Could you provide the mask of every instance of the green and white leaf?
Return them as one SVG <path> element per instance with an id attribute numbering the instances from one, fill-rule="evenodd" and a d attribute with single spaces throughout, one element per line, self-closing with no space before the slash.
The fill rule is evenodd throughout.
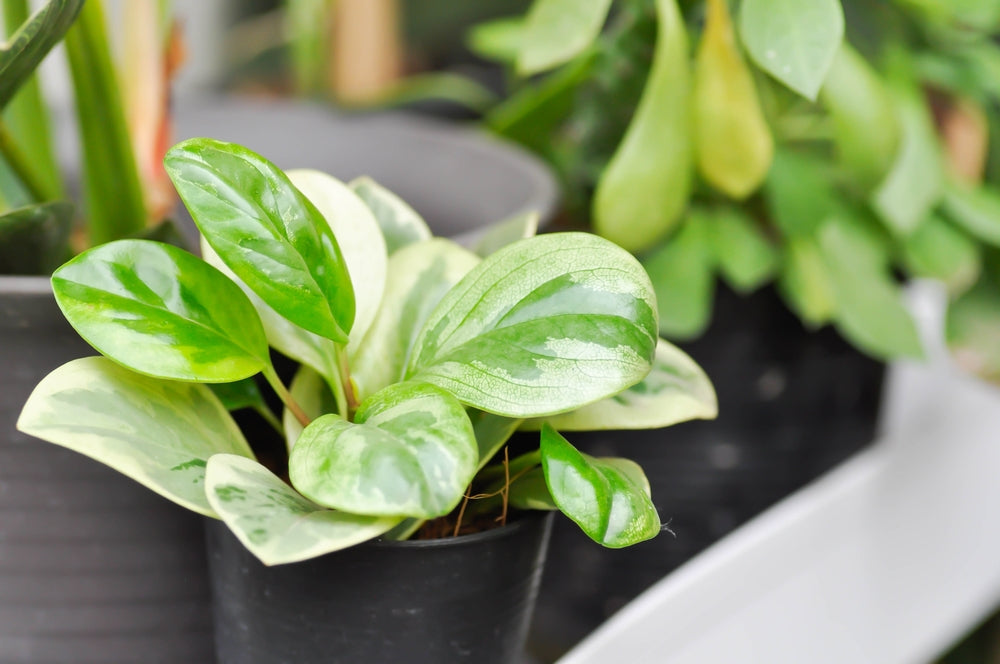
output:
<path id="1" fill-rule="evenodd" d="M 103 354 L 136 371 L 156 377 L 203 382 L 229 382 L 246 378 L 270 365 L 267 341 L 256 311 L 237 285 L 216 269 L 191 254 L 171 246 L 146 240 L 121 240 L 90 249 L 59 268 L 52 276 L 53 293 L 64 315 L 83 338 Z"/>
<path id="2" fill-rule="evenodd" d="M 216 453 L 232 454 L 252 459 L 253 454 L 234 420 L 206 385 L 150 378 L 130 371 L 103 357 L 88 357 L 71 361 L 52 372 L 39 383 L 24 406 L 17 425 L 20 431 L 86 455 L 132 478 L 159 494 L 193 511 L 210 516 L 215 515 L 205 495 L 204 474 L 207 460 Z"/>
<path id="3" fill-rule="evenodd" d="M 296 169 L 285 172 L 293 185 L 312 202 L 328 224 L 341 250 L 354 293 L 355 305 L 355 319 L 349 335 L 348 350 L 357 346 L 375 318 L 381 303 L 386 280 L 387 260 L 387 248 L 379 223 L 365 202 L 349 187 L 330 175 L 311 169 Z"/>
<path id="4" fill-rule="evenodd" d="M 537 417 L 568 411 L 610 396 L 639 382 L 650 370 L 657 337 L 657 309 L 651 282 L 640 264 L 631 255 L 607 240 L 585 233 L 557 233 L 522 240 L 493 253 L 469 273 L 440 302 L 423 327 L 408 364 L 407 377 L 436 384 L 475 408 L 510 417 Z"/>
<path id="5" fill-rule="evenodd" d="M 538 430 L 545 421 L 558 430 L 569 431 L 643 429 L 664 427 L 694 419 L 714 419 L 719 411 L 714 388 L 702 369 L 686 354 L 671 344 L 661 339 L 658 343 L 652 369 L 642 381 L 619 394 L 574 411 L 544 419 L 528 420 L 521 429 Z"/>
<path id="6" fill-rule="evenodd" d="M 359 177 L 352 181 L 348 185 L 371 210 L 381 230 L 387 251 L 390 256 L 398 250 L 410 244 L 431 239 L 433 234 L 421 216 L 409 205 L 398 196 L 369 177 Z"/>
<path id="7" fill-rule="evenodd" d="M 567 440 L 547 424 L 541 432 L 541 457 L 547 486 L 556 505 L 592 539 L 608 548 L 620 548 L 653 538 L 660 532 L 660 519 L 650 497 L 650 487 L 641 468 L 627 459 L 611 458 L 595 458 L 577 451 Z"/>
<path id="8" fill-rule="evenodd" d="M 887 226 L 894 234 L 905 237 L 914 231 L 941 199 L 944 192 L 944 174 L 938 141 L 933 122 L 920 91 L 897 91 L 895 96 L 902 135 L 896 158 L 889 172 L 873 193 L 871 201 L 873 208 Z"/>
<path id="9" fill-rule="evenodd" d="M 372 326 L 350 359 L 351 369 L 359 400 L 363 400 L 387 386 L 402 380 L 417 337 L 424 323 L 445 294 L 481 261 L 476 255 L 447 239 L 435 238 L 406 246 L 392 255 L 388 263 L 388 276 L 382 304 Z"/>
<path id="10" fill-rule="evenodd" d="M 488 227 L 477 238 L 471 247 L 472 251 L 480 256 L 485 257 L 510 244 L 519 240 L 535 236 L 537 232 L 539 220 L 539 214 L 534 211 L 528 211 L 499 222 Z"/>
<path id="11" fill-rule="evenodd" d="M 326 509 L 301 496 L 279 478 L 255 461 L 237 456 L 218 454 L 209 459 L 206 474 L 206 492 L 211 505 L 244 546 L 265 565 L 277 565 L 302 561 L 358 544 L 383 534 L 399 522 L 400 518 L 362 516 Z"/>
<path id="12" fill-rule="evenodd" d="M 659 331 L 662 336 L 673 339 L 688 339 L 699 336 L 710 322 L 714 289 L 714 251 L 705 219 L 700 212 L 693 210 L 677 234 L 660 247 L 643 258 L 643 263 L 655 290 L 659 315 Z"/>
<path id="13" fill-rule="evenodd" d="M 568 62 L 588 48 L 600 33 L 611 5 L 611 0 L 535 0 L 525 19 L 517 62 L 518 73 L 524 76 L 535 74 Z"/>
<path id="14" fill-rule="evenodd" d="M 306 415 L 313 421 L 323 415 L 337 412 L 337 404 L 328 384 L 322 376 L 308 366 L 300 366 L 289 387 L 289 391 L 292 397 Z M 300 421 L 286 408 L 283 412 L 283 427 L 285 434 L 287 448 L 291 450 L 304 428 Z"/>
<path id="15" fill-rule="evenodd" d="M 777 270 L 779 259 L 778 252 L 751 217 L 741 210 L 736 208 L 716 209 L 708 214 L 706 221 L 715 264 L 731 286 L 739 292 L 750 292 L 761 286 L 773 277 Z"/>
<path id="16" fill-rule="evenodd" d="M 986 185 L 975 188 L 969 188 L 957 183 L 953 183 L 947 187 L 942 203 L 945 215 L 953 222 L 978 239 L 995 247 L 1000 247 L 1000 192 Z"/>
<path id="17" fill-rule="evenodd" d="M 755 63 L 791 89 L 810 100 L 815 100 L 844 36 L 844 15 L 839 0 L 743 0 L 740 9 L 740 35 L 743 43 Z"/>
<path id="18" fill-rule="evenodd" d="M 171 148 L 164 159 L 165 168 L 202 234 L 225 264 L 266 303 L 285 318 L 306 330 L 339 343 L 345 343 L 355 318 L 355 300 L 347 267 L 330 226 L 309 199 L 295 187 L 281 170 L 261 156 L 241 146 L 211 139 L 196 138 L 184 141 Z"/>
<path id="19" fill-rule="evenodd" d="M 477 469 L 478 454 L 472 425 L 462 405 L 444 390 L 425 383 L 396 383 L 362 402 L 353 424 L 336 415 L 325 415 L 313 421 L 300 435 L 290 454 L 289 473 L 293 486 L 305 496 L 322 505 L 356 514 L 432 518 L 446 514 L 457 506 Z"/>

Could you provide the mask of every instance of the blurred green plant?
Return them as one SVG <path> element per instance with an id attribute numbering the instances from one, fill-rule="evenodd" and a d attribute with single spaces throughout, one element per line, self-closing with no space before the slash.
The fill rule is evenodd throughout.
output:
<path id="1" fill-rule="evenodd" d="M 650 273 L 658 295 L 662 334 L 680 340 L 698 337 L 710 322 L 716 275 L 744 294 L 773 281 L 808 329 L 831 323 L 860 350 L 880 358 L 922 355 L 916 329 L 900 298 L 900 280 L 910 276 L 943 280 L 954 298 L 947 330 L 961 357 L 980 371 L 1000 378 L 1000 251 L 1000 152 L 987 135 L 1000 125 L 1000 50 L 993 38 L 1000 24 L 1000 5 L 992 0 L 797 1 L 793 0 L 626 0 L 579 3 L 572 0 L 536 0 L 528 13 L 479 25 L 469 34 L 469 46 L 507 69 L 510 92 L 485 118 L 486 126 L 540 154 L 557 170 L 564 188 L 571 224 L 590 227 L 639 255 Z"/>

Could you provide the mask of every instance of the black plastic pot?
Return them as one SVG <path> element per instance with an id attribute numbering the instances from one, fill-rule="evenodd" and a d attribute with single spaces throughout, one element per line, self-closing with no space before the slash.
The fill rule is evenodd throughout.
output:
<path id="1" fill-rule="evenodd" d="M 22 405 L 37 382 L 63 362 L 93 353 L 65 321 L 55 303 L 46 277 L 0 277 L 0 364 L 4 373 L 0 399 L 0 661 L 4 664 L 75 664 L 213 662 L 212 633 L 202 519 L 176 506 L 129 479 L 81 455 L 29 437 L 14 430 Z"/>
<path id="2" fill-rule="evenodd" d="M 671 530 L 646 543 L 616 551 L 598 548 L 570 523 L 556 522 L 550 556 L 560 563 L 547 568 L 528 647 L 545 662 L 554 660 L 641 592 L 741 524 L 849 457 L 874 440 L 884 366 L 852 349 L 832 328 L 808 333 L 771 288 L 744 297 L 720 287 L 710 330 L 698 341 L 681 345 L 706 371 L 717 389 L 720 411 L 718 420 L 690 422 L 661 430 L 574 433 L 566 435 L 577 447 L 597 456 L 625 456 L 638 462 L 647 472 L 658 511 Z"/>
<path id="3" fill-rule="evenodd" d="M 400 542 L 375 541 L 300 563 L 265 568 L 221 523 L 209 523 L 207 532 L 214 593 L 217 656 L 220 664 L 346 664 L 369 663 L 444 664 L 448 663 L 509 664 L 519 661 L 540 579 L 550 531 L 551 514 L 532 514 L 502 528 L 456 538 Z"/>

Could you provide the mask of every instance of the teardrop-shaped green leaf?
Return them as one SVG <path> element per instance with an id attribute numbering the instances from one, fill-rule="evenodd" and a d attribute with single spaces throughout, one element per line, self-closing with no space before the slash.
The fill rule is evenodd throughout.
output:
<path id="1" fill-rule="evenodd" d="M 823 222 L 839 209 L 838 194 L 834 188 L 829 174 L 824 169 L 826 165 L 815 157 L 786 150 L 779 150 L 776 154 L 765 185 L 764 193 L 771 219 L 781 233 L 789 237 L 812 236 Z"/>
<path id="2" fill-rule="evenodd" d="M 57 44 L 72 24 L 84 3 L 84 0 L 50 0 L 44 7 L 32 15 L 27 22 L 19 27 L 9 39 L 0 44 L 0 109 L 4 108 L 53 47 Z"/>
<path id="3" fill-rule="evenodd" d="M 546 482 L 552 497 L 559 509 L 579 526 L 593 540 L 609 548 L 620 548 L 653 538 L 660 532 L 660 520 L 650 497 L 649 485 L 640 467 L 627 459 L 611 458 L 594 458 L 579 452 L 562 436 L 549 425 L 544 425 L 541 432 L 541 456 Z"/>
<path id="4" fill-rule="evenodd" d="M 387 284 L 381 307 L 374 323 L 350 360 L 352 375 L 360 401 L 393 383 L 402 380 L 417 337 L 424 323 L 445 294 L 479 263 L 478 257 L 450 240 L 437 238 L 409 245 L 399 250 L 389 259 Z"/>
<path id="5" fill-rule="evenodd" d="M 837 295 L 825 261 L 815 240 L 809 237 L 795 237 L 789 239 L 785 247 L 783 262 L 778 283 L 780 291 L 788 303 L 807 327 L 816 328 L 828 322 L 837 310 Z"/>
<path id="6" fill-rule="evenodd" d="M 694 419 L 712 419 L 716 417 L 718 409 L 714 388 L 702 369 L 686 354 L 671 344 L 661 339 L 658 343 L 652 370 L 642 381 L 617 395 L 574 411 L 544 419 L 528 420 L 521 429 L 538 430 L 545 421 L 558 430 L 569 431 L 646 429 L 664 427 Z"/>
<path id="7" fill-rule="evenodd" d="M 973 285 L 979 277 L 981 267 L 979 246 L 971 239 L 939 217 L 932 215 L 929 219 L 920 225 L 917 230 L 902 242 L 902 257 L 907 269 L 915 276 L 936 279 L 942 281 L 952 295 L 960 294 Z"/>
<path id="8" fill-rule="evenodd" d="M 777 249 L 751 217 L 742 208 L 720 208 L 710 211 L 706 216 L 706 224 L 715 264 L 733 289 L 742 293 L 751 292 L 771 279 L 777 271 L 779 261 Z"/>
<path id="9" fill-rule="evenodd" d="M 701 174 L 714 187 L 733 198 L 742 199 L 758 188 L 768 173 L 774 151 L 774 143 L 763 113 L 751 73 L 737 46 L 726 0 L 708 0 L 706 14 L 706 20 L 697 55 L 694 77 L 693 96 L 697 161 Z"/>
<path id="10" fill-rule="evenodd" d="M 513 417 L 534 417 L 568 411 L 617 393 L 641 380 L 649 371 L 657 339 L 656 304 L 649 278 L 634 257 L 608 241 L 586 233 L 557 233 L 538 236 L 512 244 L 486 258 L 443 298 L 425 323 L 408 364 L 407 377 L 436 384 L 454 394 L 462 402 L 488 412 Z"/>
<path id="11" fill-rule="evenodd" d="M 611 5 L 611 0 L 535 0 L 525 19 L 519 41 L 520 45 L 517 62 L 518 71 L 523 77 L 541 72 L 567 62 L 585 50 L 599 35 Z"/>
<path id="12" fill-rule="evenodd" d="M 270 363 L 266 338 L 258 316 L 238 286 L 213 267 L 194 256 L 175 247 L 144 240 L 121 240 L 94 248 L 71 260 L 53 274 L 52 285 L 57 303 L 77 332 L 99 352 L 138 372 L 157 377 L 200 382 L 230 382 L 254 375 Z"/>
<path id="13" fill-rule="evenodd" d="M 315 419 L 302 433 L 292 450 L 289 463 L 289 476 L 296 489 L 319 504 L 357 514 L 430 518 L 446 514 L 457 506 L 477 468 L 478 454 L 472 425 L 462 405 L 453 397 L 439 388 L 423 383 L 397 383 L 377 393 L 361 404 L 353 424 L 334 414 Z"/>
<path id="14" fill-rule="evenodd" d="M 349 547 L 381 535 L 396 525 L 401 518 L 361 516 L 327 509 L 304 498 L 283 481 L 257 462 L 237 456 L 220 454 L 209 459 L 205 477 L 205 489 L 210 503 L 229 528 L 251 553 L 267 566 L 297 562 Z"/>
<path id="15" fill-rule="evenodd" d="M 1000 248 L 1000 193 L 995 188 L 984 185 L 977 188 L 969 188 L 953 183 L 948 188 L 943 200 L 943 210 L 949 219 L 983 242 Z"/>
<path id="16" fill-rule="evenodd" d="M 296 189 L 285 174 L 265 158 L 241 146 L 211 139 L 197 138 L 181 142 L 168 151 L 164 164 L 177 190 L 203 235 L 225 264 L 266 303 L 285 318 L 306 330 L 339 343 L 346 343 L 355 317 L 355 301 L 347 266 L 328 223 L 308 198 Z"/>
<path id="17" fill-rule="evenodd" d="M 131 372 L 102 357 L 89 357 L 71 361 L 52 372 L 35 388 L 24 407 L 17 424 L 20 431 L 86 455 L 132 478 L 159 494 L 191 510 L 214 517 L 204 491 L 205 462 L 213 455 L 223 453 L 253 458 L 253 454 L 235 422 L 207 386 L 152 378 Z"/>
<path id="18" fill-rule="evenodd" d="M 675 0 L 656 0 L 658 30 L 652 66 L 638 106 L 624 137 L 599 178 L 592 205 L 593 224 L 596 232 L 632 252 L 639 252 L 650 248 L 667 235 L 680 221 L 689 199 L 694 168 L 693 121 L 688 40 L 684 19 Z"/>
<path id="19" fill-rule="evenodd" d="M 410 244 L 430 239 L 432 233 L 423 218 L 410 206 L 395 194 L 369 177 L 361 177 L 351 181 L 348 185 L 370 209 L 382 231 L 388 255 Z"/>
<path id="20" fill-rule="evenodd" d="M 809 100 L 815 100 L 821 86 L 842 41 L 844 32 L 844 16 L 839 0 L 743 0 L 740 10 L 740 35 L 745 46 L 756 64 L 793 90 Z"/>
<path id="21" fill-rule="evenodd" d="M 18 208 L 0 215 L 0 274 L 11 275 L 46 275 L 59 266 L 69 253 L 68 243 L 74 207 L 68 202 L 56 201 Z"/>

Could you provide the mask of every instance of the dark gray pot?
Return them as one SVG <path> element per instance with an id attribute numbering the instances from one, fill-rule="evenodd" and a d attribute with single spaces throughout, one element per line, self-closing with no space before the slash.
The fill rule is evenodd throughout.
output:
<path id="1" fill-rule="evenodd" d="M 81 455 L 16 432 L 15 421 L 32 388 L 50 371 L 73 358 L 94 354 L 65 321 L 54 300 L 47 277 L 0 277 L 0 365 L 3 369 L 3 387 L 0 391 L 0 663 L 14 664 L 204 663 L 214 661 L 202 518 L 176 506 L 129 479 Z"/>

